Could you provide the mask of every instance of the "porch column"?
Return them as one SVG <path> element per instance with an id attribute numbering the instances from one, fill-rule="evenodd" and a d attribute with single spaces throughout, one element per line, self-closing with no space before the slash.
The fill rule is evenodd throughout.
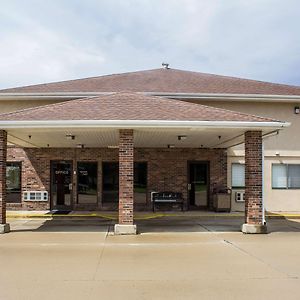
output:
<path id="1" fill-rule="evenodd" d="M 134 190 L 133 192 L 134 184 L 134 144 L 133 139 L 134 137 L 133 130 L 129 129 L 123 129 L 119 131 L 119 224 L 115 224 L 115 234 L 136 234 L 136 225 L 133 224 L 133 216 Z"/>
<path id="2" fill-rule="evenodd" d="M 263 164 L 262 154 L 262 131 L 247 131 L 245 134 L 245 223 L 242 227 L 242 233 L 266 233 L 267 231 L 266 225 L 264 224 L 263 217 L 263 184 L 263 169 L 262 162 Z"/>
<path id="3" fill-rule="evenodd" d="M 0 234 L 9 232 L 10 230 L 10 226 L 6 222 L 6 169 L 7 147 L 7 132 L 3 130 L 0 130 Z"/>

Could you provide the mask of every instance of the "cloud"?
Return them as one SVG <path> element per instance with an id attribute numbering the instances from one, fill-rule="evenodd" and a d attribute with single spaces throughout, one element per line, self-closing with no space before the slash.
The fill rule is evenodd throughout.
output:
<path id="1" fill-rule="evenodd" d="M 0 57 L 0 88 L 38 83 L 160 67 L 162 61 L 170 62 L 171 67 L 213 73 L 300 85 L 300 37 L 298 30 L 300 23 L 300 3 L 296 0 L 253 0 L 249 1 L 239 0 L 167 0 L 163 1 L 155 0 L 85 0 L 53 0 L 49 2 L 34 0 L 21 1 L 12 0 L 2 3 L 0 13 L 0 36 L 1 40 Z"/>

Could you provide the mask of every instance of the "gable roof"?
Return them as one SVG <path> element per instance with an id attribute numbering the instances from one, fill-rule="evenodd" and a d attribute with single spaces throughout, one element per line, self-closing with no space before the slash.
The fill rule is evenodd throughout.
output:
<path id="1" fill-rule="evenodd" d="M 89 92 L 93 93 L 126 92 L 187 93 L 229 94 L 249 94 L 272 95 L 300 95 L 300 86 L 295 86 L 279 84 L 232 77 L 216 75 L 204 73 L 162 68 L 158 69 L 102 76 L 73 80 L 14 88 L 0 90 L 0 94 L 7 93 L 62 93 Z"/>
<path id="2" fill-rule="evenodd" d="M 80 120 L 105 120 L 109 121 L 132 120 L 155 121 L 209 121 L 256 122 L 274 122 L 283 123 L 272 119 L 208 106 L 154 96 L 148 96 L 136 93 L 116 93 L 110 95 L 91 97 L 74 100 L 53 104 L 25 109 L 8 113 L 0 114 L 0 126 L 2 121 L 11 121 L 15 122 L 22 121 L 57 121 Z"/>

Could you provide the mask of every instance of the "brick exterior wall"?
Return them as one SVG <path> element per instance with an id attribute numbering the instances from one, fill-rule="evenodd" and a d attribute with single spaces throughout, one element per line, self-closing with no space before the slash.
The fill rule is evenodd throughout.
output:
<path id="1" fill-rule="evenodd" d="M 248 224 L 253 224 L 262 225 L 263 221 L 262 220 L 262 131 L 249 131 L 245 133 L 245 222 Z"/>
<path id="2" fill-rule="evenodd" d="M 7 146 L 7 132 L 3 130 L 0 130 L 0 224 L 5 224 L 6 222 L 6 166 Z"/>
<path id="3" fill-rule="evenodd" d="M 120 130 L 119 133 L 119 224 L 129 225 L 133 224 L 133 189 L 134 179 L 133 175 L 134 171 L 134 156 L 133 139 L 134 137 L 133 130 Z"/>
<path id="4" fill-rule="evenodd" d="M 175 191 L 183 193 L 186 210 L 188 207 L 188 193 L 187 189 L 188 177 L 188 161 L 200 161 L 209 162 L 210 175 L 209 182 L 209 207 L 212 208 L 212 190 L 215 185 L 227 185 L 227 156 L 226 149 L 175 148 L 171 149 L 165 148 L 136 148 L 134 151 L 134 162 L 147 162 L 148 166 L 148 170 L 147 203 L 142 205 L 135 205 L 135 209 L 143 210 L 151 208 L 150 195 L 150 191 Z M 77 176 L 73 176 L 73 197 L 74 209 L 116 209 L 117 205 L 102 204 L 102 162 L 119 162 L 119 154 L 118 149 L 98 148 L 86 148 L 82 149 L 70 148 L 23 148 L 8 147 L 8 161 L 22 161 L 22 191 L 39 190 L 47 190 L 50 194 L 50 164 L 51 160 L 69 160 L 73 161 L 73 167 L 76 171 L 77 161 L 83 161 L 98 162 L 98 205 L 89 205 L 77 204 L 77 198 L 75 186 Z M 23 201 L 19 204 L 8 203 L 7 208 L 12 209 L 39 210 L 50 209 L 50 201 L 46 202 Z"/>

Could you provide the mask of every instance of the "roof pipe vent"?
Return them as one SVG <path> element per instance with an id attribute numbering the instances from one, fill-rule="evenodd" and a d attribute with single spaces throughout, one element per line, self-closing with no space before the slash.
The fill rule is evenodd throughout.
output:
<path id="1" fill-rule="evenodd" d="M 162 65 L 163 68 L 165 69 L 169 69 L 169 63 L 167 63 L 163 62 Z"/>

